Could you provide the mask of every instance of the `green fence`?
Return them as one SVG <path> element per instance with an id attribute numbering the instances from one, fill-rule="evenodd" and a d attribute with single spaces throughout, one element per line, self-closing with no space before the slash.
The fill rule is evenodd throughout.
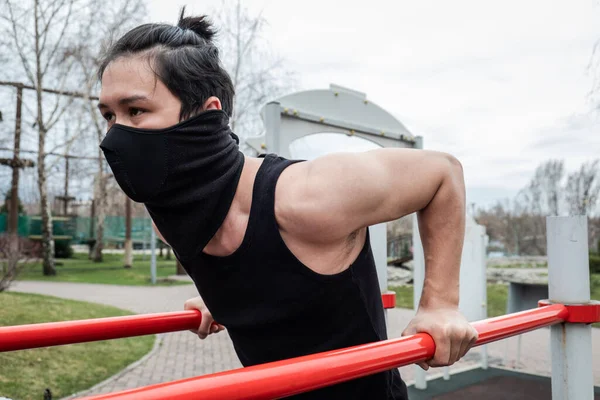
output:
<path id="1" fill-rule="evenodd" d="M 125 236 L 125 217 L 119 216 L 106 216 L 104 222 L 104 240 L 107 242 L 124 242 Z M 75 228 L 74 241 L 81 243 L 85 243 L 91 239 L 95 239 L 96 231 L 96 220 L 89 217 L 78 217 L 74 219 Z M 133 242 L 141 243 L 150 239 L 151 220 L 148 218 L 132 218 L 132 238 Z"/>
<path id="2" fill-rule="evenodd" d="M 84 244 L 95 238 L 96 232 L 96 221 L 88 217 L 53 217 L 53 232 L 57 239 L 62 240 L 69 240 L 75 244 Z M 107 242 L 119 243 L 124 242 L 125 234 L 125 218 L 120 216 L 106 216 L 104 224 L 104 241 Z M 34 239 L 41 237 L 41 217 L 37 216 L 28 216 L 20 215 L 18 225 L 18 236 L 27 237 Z M 132 218 L 132 238 L 133 242 L 142 243 L 150 240 L 151 219 L 147 218 Z M 7 214 L 0 214 L 0 234 L 6 233 L 7 229 Z"/>
<path id="3" fill-rule="evenodd" d="M 23 215 L 19 215 L 18 222 L 18 236 L 29 236 L 30 229 L 30 225 L 31 217 Z M 0 234 L 7 232 L 8 226 L 8 217 L 5 213 L 0 215 Z"/>

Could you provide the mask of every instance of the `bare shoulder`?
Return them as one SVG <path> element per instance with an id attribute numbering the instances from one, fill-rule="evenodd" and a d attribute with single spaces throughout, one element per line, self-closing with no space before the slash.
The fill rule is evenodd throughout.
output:
<path id="1" fill-rule="evenodd" d="M 275 214 L 280 230 L 300 238 L 305 238 L 317 242 L 324 242 L 333 240 L 327 228 L 327 212 L 322 206 L 322 198 L 317 198 L 312 187 L 318 182 L 310 182 L 310 161 L 292 164 L 284 170 L 278 180 L 275 193 Z"/>
<path id="2" fill-rule="evenodd" d="M 275 198 L 275 214 L 279 226 L 282 231 L 313 243 L 323 243 L 327 244 L 345 242 L 362 227 L 348 224 L 348 219 L 340 215 L 344 202 L 350 198 L 342 199 L 339 194 L 344 192 L 342 181 L 354 181 L 357 177 L 354 171 L 345 169 L 339 158 L 345 159 L 349 154 L 338 154 L 334 156 L 325 156 L 314 160 L 297 163 L 286 168 L 282 173 L 276 185 Z M 355 200 L 360 197 L 360 193 L 351 193 L 345 192 Z"/>
<path id="3" fill-rule="evenodd" d="M 311 166 L 308 161 L 292 165 L 284 170 L 277 183 L 275 197 L 275 214 L 281 236 L 289 250 L 307 267 L 320 274 L 330 275 L 342 272 L 355 260 L 363 247 L 366 236 L 366 229 L 361 229 L 354 232 L 345 233 L 335 226 L 335 220 L 332 216 L 331 210 L 327 205 L 327 198 L 316 194 L 313 186 L 319 184 L 311 180 L 309 170 Z"/>

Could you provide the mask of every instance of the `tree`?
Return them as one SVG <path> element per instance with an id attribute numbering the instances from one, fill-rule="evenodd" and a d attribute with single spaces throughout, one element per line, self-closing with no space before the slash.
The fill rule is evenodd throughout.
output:
<path id="1" fill-rule="evenodd" d="M 99 83 L 97 77 L 97 72 L 100 66 L 102 54 L 114 40 L 139 23 L 147 15 L 144 1 L 106 0 L 101 8 L 93 7 L 88 7 L 86 12 L 79 18 L 78 31 L 78 40 L 65 51 L 65 57 L 74 59 L 83 78 L 85 98 L 85 108 L 90 118 L 92 130 L 95 134 L 93 140 L 97 144 L 101 142 L 106 132 L 106 126 L 97 109 L 97 98 L 95 94 L 99 92 Z M 106 168 L 103 155 L 101 149 L 97 146 L 97 169 L 94 184 L 94 197 L 96 226 L 95 241 L 92 253 L 92 259 L 96 262 L 101 262 L 103 258 L 102 253 L 104 241 L 104 223 L 106 215 L 107 201 L 107 181 L 110 175 L 105 172 Z"/>
<path id="2" fill-rule="evenodd" d="M 0 235 L 0 292 L 7 290 L 12 282 L 16 279 L 23 268 L 28 263 L 29 259 L 34 252 L 33 246 L 32 242 L 26 239 L 20 238 L 17 247 L 8 242 L 12 240 L 8 235 Z"/>
<path id="3" fill-rule="evenodd" d="M 600 193 L 600 159 L 585 163 L 577 171 L 569 174 L 565 190 L 567 201 L 571 215 L 590 215 L 595 211 Z"/>
<path id="4" fill-rule="evenodd" d="M 512 222 L 520 225 L 520 231 L 527 232 L 527 239 L 522 238 L 520 251 L 526 250 L 528 254 L 546 254 L 546 231 L 545 216 L 560 216 L 563 194 L 563 188 L 562 184 L 565 171 L 563 160 L 549 160 L 540 164 L 536 169 L 534 175 L 526 187 L 519 192 L 513 204 L 518 207 L 512 212 L 517 219 Z"/>
<path id="5" fill-rule="evenodd" d="M 260 117 L 260 110 L 263 105 L 270 100 L 280 96 L 294 86 L 294 75 L 284 67 L 284 60 L 272 51 L 270 44 L 265 35 L 267 24 L 261 13 L 257 15 L 251 15 L 247 8 L 243 7 L 240 0 L 233 2 L 223 2 L 220 9 L 215 12 L 215 21 L 218 28 L 218 43 L 221 53 L 221 58 L 225 68 L 231 76 L 235 90 L 234 108 L 230 127 L 239 135 L 242 140 L 250 136 L 257 136 L 262 130 L 262 123 Z"/>
<path id="6" fill-rule="evenodd" d="M 76 12 L 76 0 L 39 0 L 25 1 L 5 0 L 4 8 L 0 14 L 4 23 L 4 35 L 12 40 L 12 46 L 17 56 L 25 78 L 35 89 L 36 98 L 35 125 L 38 133 L 37 176 L 42 224 L 42 241 L 43 269 L 44 275 L 56 275 L 54 259 L 54 247 L 52 227 L 52 219 L 47 190 L 46 143 L 48 133 L 60 119 L 74 98 L 54 95 L 50 96 L 43 91 L 46 83 L 52 82 L 54 88 L 60 91 L 65 88 L 68 80 L 72 78 L 71 74 L 73 63 L 61 57 L 63 47 Z"/>
<path id="7" fill-rule="evenodd" d="M 562 187 L 562 183 L 565 173 L 564 160 L 550 160 L 543 163 L 537 167 L 534 176 L 531 181 L 530 186 L 537 193 L 539 204 L 536 208 L 542 214 L 553 216 L 558 216 L 560 213 Z"/>
<path id="8" fill-rule="evenodd" d="M 0 208 L 0 214 L 4 213 L 8 213 L 11 201 L 11 193 L 10 191 L 6 194 L 4 203 Z M 17 206 L 17 214 L 24 214 L 24 209 L 22 203 L 18 198 L 18 196 L 16 200 Z"/>

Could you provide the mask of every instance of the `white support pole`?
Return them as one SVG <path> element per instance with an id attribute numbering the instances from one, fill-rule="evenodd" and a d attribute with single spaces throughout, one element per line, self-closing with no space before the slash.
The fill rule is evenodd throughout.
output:
<path id="1" fill-rule="evenodd" d="M 482 278 L 483 300 L 481 304 L 481 319 L 488 319 L 487 300 L 487 273 L 483 273 Z M 481 365 L 482 369 L 487 370 L 489 365 L 488 352 L 487 345 L 483 345 L 480 350 L 481 354 Z M 483 241 L 483 247 L 484 251 L 482 253 L 483 260 L 482 263 L 484 271 L 487 271 L 487 250 L 489 242 L 489 236 L 484 234 Z"/>
<path id="2" fill-rule="evenodd" d="M 574 217 L 547 217 L 548 270 L 549 284 L 549 296 L 551 301 L 564 304 L 578 304 L 590 302 L 590 286 L 587 219 L 584 215 Z M 556 400 L 590 400 L 594 399 L 593 386 L 592 357 L 591 324 L 566 324 L 551 326 L 552 391 L 552 398 Z"/>
<path id="3" fill-rule="evenodd" d="M 413 306 L 416 313 L 420 302 L 420 298 L 424 283 L 425 267 L 424 252 L 420 237 L 417 214 L 413 214 L 413 281 L 414 289 Z M 417 365 L 414 365 L 415 375 L 415 383 L 414 387 L 417 389 L 423 390 L 427 389 L 426 371 Z"/>
<path id="4" fill-rule="evenodd" d="M 152 284 L 156 284 L 156 276 L 157 272 L 156 265 L 156 234 L 152 226 L 150 227 L 151 235 L 151 245 L 150 243 L 151 251 L 151 278 Z"/>
<path id="5" fill-rule="evenodd" d="M 522 335 L 518 335 L 517 340 L 517 352 L 515 365 L 515 369 L 517 369 L 520 367 L 520 363 L 522 344 Z"/>
<path id="6" fill-rule="evenodd" d="M 276 102 L 270 102 L 265 107 L 264 112 L 266 137 L 265 135 L 266 149 L 266 153 L 276 153 L 283 157 L 290 157 L 289 149 L 282 149 L 280 145 L 281 109 L 280 103 Z"/>
<path id="7" fill-rule="evenodd" d="M 374 225 L 369 227 L 370 240 L 377 273 L 380 290 L 382 294 L 386 293 L 388 290 L 387 257 L 387 232 L 386 223 Z"/>
<path id="8" fill-rule="evenodd" d="M 488 356 L 487 345 L 483 345 L 481 349 L 481 368 L 485 370 L 487 370 L 489 366 L 489 361 Z"/>
<path id="9" fill-rule="evenodd" d="M 413 240 L 413 301 L 413 305 L 415 312 L 417 311 L 419 306 L 421 293 L 423 288 L 425 271 L 425 267 L 424 252 L 418 227 L 418 220 L 416 212 L 413 216 L 413 230 L 412 234 Z M 417 365 L 414 365 L 415 373 L 415 388 L 418 389 L 423 390 L 427 389 L 426 371 L 425 371 Z M 423 136 L 417 136 L 414 148 L 423 150 L 424 146 Z"/>

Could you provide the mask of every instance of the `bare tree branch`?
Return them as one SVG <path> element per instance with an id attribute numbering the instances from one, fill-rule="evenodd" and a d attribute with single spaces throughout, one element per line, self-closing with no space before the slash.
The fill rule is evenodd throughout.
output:
<path id="1" fill-rule="evenodd" d="M 565 190 L 568 203 L 570 207 L 570 211 L 572 215 L 592 215 L 596 208 L 600 193 L 600 160 L 594 160 L 594 161 L 583 164 L 579 170 L 570 174 L 569 175 Z"/>
<path id="2" fill-rule="evenodd" d="M 42 69 L 44 76 L 47 72 L 49 67 L 53 61 L 59 49 L 60 48 L 66 32 L 69 25 L 70 18 L 72 14 L 73 0 L 70 0 L 69 3 L 64 23 L 58 38 L 55 41 L 55 45 L 48 56 L 45 65 Z M 47 33 L 43 38 L 47 38 Z"/>
<path id="3" fill-rule="evenodd" d="M 64 1 L 59 1 L 53 12 L 52 11 L 47 19 L 46 14 L 51 7 L 57 3 L 54 1 L 48 3 L 48 7 L 46 9 L 42 9 L 40 13 L 40 19 L 42 20 L 43 28 L 39 31 L 42 38 L 42 42 L 40 46 L 40 53 L 44 54 L 50 28 L 50 26 L 53 22 L 54 19 L 59 12 L 62 8 Z"/>
<path id="4" fill-rule="evenodd" d="M 23 67 L 28 78 L 31 84 L 35 85 L 35 80 L 34 75 L 30 66 L 27 58 L 23 50 L 23 47 L 20 42 L 19 39 L 20 36 L 17 29 L 17 21 L 14 15 L 13 10 L 12 4 L 9 0 L 5 0 L 7 7 L 9 11 L 9 22 L 11 23 L 12 31 L 12 37 L 15 43 L 15 46 Z"/>
<path id="5" fill-rule="evenodd" d="M 47 128 L 49 130 L 59 121 L 62 116 L 71 105 L 75 99 L 75 98 L 71 96 L 67 97 L 67 103 L 60 107 L 60 97 L 57 96 L 55 106 L 48 117 Z M 70 73 L 74 66 L 74 62 L 70 61 L 67 68 L 66 68 L 59 85 L 59 92 L 63 89 L 67 80 L 71 76 Z M 57 111 L 58 111 L 58 115 L 55 115 Z"/>

